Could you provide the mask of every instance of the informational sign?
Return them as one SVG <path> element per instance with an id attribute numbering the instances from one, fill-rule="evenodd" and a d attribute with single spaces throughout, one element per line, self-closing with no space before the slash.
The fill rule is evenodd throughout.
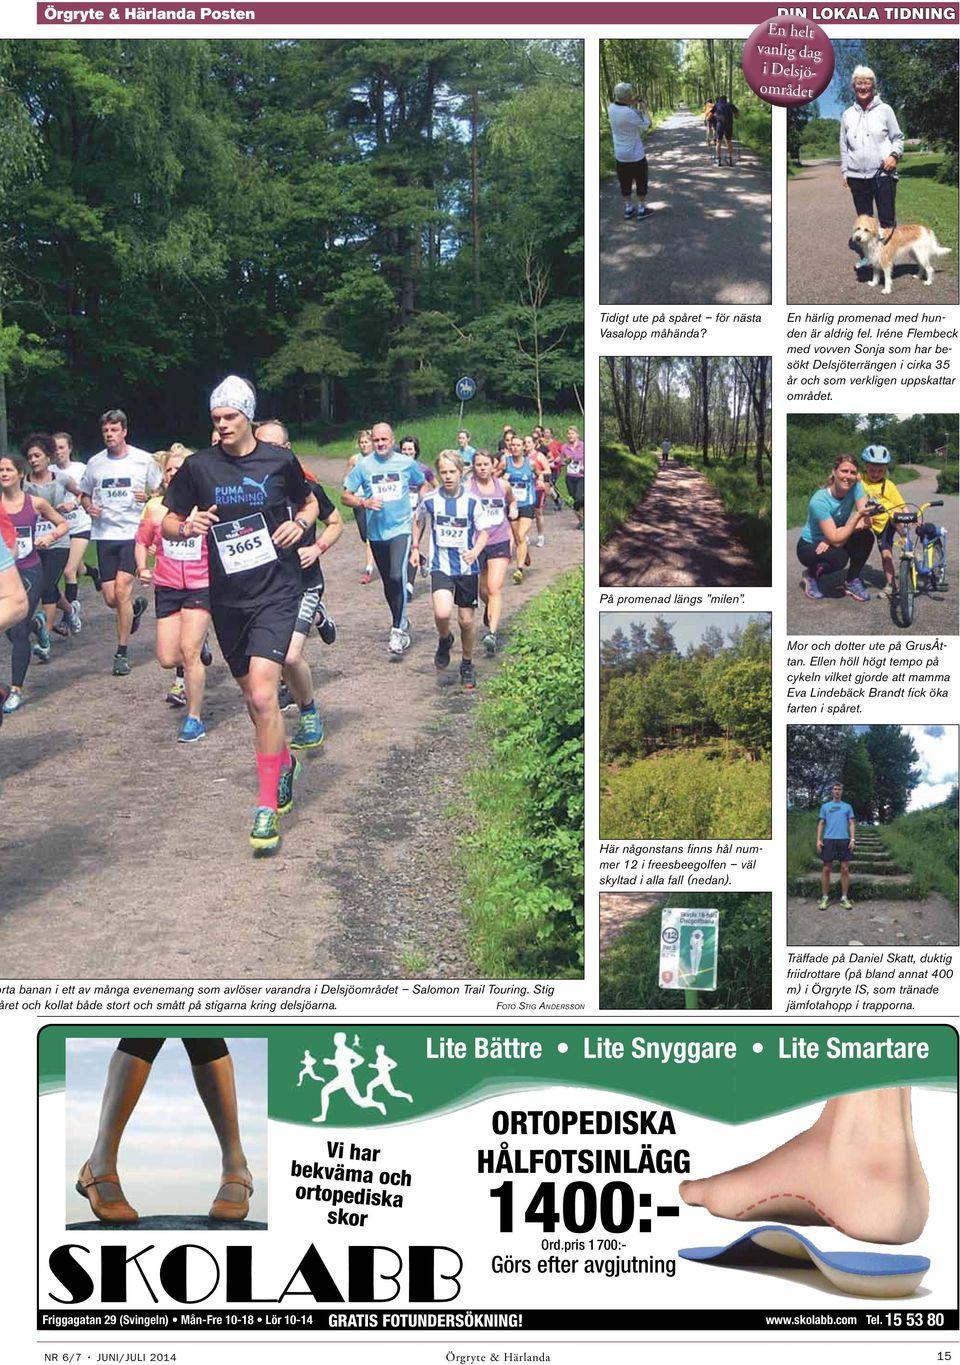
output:
<path id="1" fill-rule="evenodd" d="M 670 907 L 662 910 L 659 982 L 661 989 L 672 989 L 713 991 L 717 989 L 717 964 L 719 921 L 719 910 L 714 908 L 692 908 Z"/>
<path id="2" fill-rule="evenodd" d="M 471 376 L 463 376 L 457 382 L 455 388 L 455 392 L 458 399 L 462 402 L 469 401 L 475 397 L 477 390 L 477 383 Z"/>

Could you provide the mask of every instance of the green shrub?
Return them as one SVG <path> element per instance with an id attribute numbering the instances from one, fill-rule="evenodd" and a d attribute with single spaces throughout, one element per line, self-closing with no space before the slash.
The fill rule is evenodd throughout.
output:
<path id="1" fill-rule="evenodd" d="M 657 474 L 657 457 L 655 452 L 646 450 L 634 456 L 623 444 L 602 444 L 600 450 L 599 511 L 600 543 L 605 544 L 630 516 L 649 490 Z"/>
<path id="2" fill-rule="evenodd" d="M 481 976 L 493 977 L 577 977 L 582 975 L 583 904 L 583 754 L 584 580 L 582 567 L 562 577 L 523 610 L 513 628 L 501 670 L 485 694 L 477 720 L 479 758 L 467 781 L 473 812 L 463 846 L 466 875 L 464 909 L 470 928 L 471 948 Z"/>
<path id="3" fill-rule="evenodd" d="M 914 883 L 926 891 L 937 891 L 955 903 L 958 895 L 958 832 L 956 807 L 946 804 L 905 814 L 880 830 L 883 842 L 897 863 L 913 877 Z"/>
<path id="4" fill-rule="evenodd" d="M 754 763 L 731 745 L 728 757 L 718 760 L 701 749 L 664 752 L 638 760 L 622 770 L 609 773 L 602 785 L 600 809 L 600 837 L 606 839 L 758 839 L 771 837 L 771 764 L 769 754 Z"/>
<path id="5" fill-rule="evenodd" d="M 728 893 L 708 894 L 682 892 L 664 899 L 663 906 L 720 908 L 717 990 L 698 992 L 699 1009 L 739 1010 L 765 1010 L 771 1008 L 771 898 L 769 894 Z M 599 1007 L 608 1011 L 684 1009 L 684 992 L 659 988 L 659 969 L 661 905 L 657 903 L 646 915 L 629 925 L 600 960 Z"/>

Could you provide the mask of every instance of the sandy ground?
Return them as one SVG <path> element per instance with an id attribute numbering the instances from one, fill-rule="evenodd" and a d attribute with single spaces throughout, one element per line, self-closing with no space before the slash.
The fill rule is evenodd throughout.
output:
<path id="1" fill-rule="evenodd" d="M 760 586 L 752 559 L 735 532 L 721 500 L 703 473 L 672 458 L 662 466 L 642 503 L 601 550 L 600 581 L 602 586 Z"/>
<path id="2" fill-rule="evenodd" d="M 771 172 L 749 149 L 740 148 L 740 162 L 729 168 L 724 144 L 724 166 L 717 166 L 712 144 L 708 149 L 699 117 L 682 108 L 658 127 L 646 145 L 650 180 L 647 206 L 653 212 L 650 220 L 624 220 L 622 198 L 615 176 L 602 183 L 600 211 L 600 302 L 612 305 L 762 304 L 771 302 Z"/>
<path id="3" fill-rule="evenodd" d="M 84 631 L 72 640 L 55 639 L 52 663 L 31 666 L 25 690 L 29 702 L 0 731 L 0 789 L 6 818 L 0 831 L 0 976 L 7 978 L 387 978 L 405 976 L 472 977 L 459 901 L 460 877 L 453 852 L 463 817 L 463 780 L 474 747 L 471 716 L 499 662 L 476 652 L 480 688 L 472 694 L 460 690 L 457 663 L 440 675 L 433 666 L 435 639 L 427 582 L 421 579 L 411 608 L 414 647 L 397 663 L 387 653 L 389 618 L 378 579 L 361 587 L 362 548 L 352 523 L 324 562 L 327 606 L 338 624 L 338 640 L 326 647 L 314 633 L 306 646 L 328 735 L 323 748 L 307 757 L 277 856 L 252 859 L 247 840 L 256 791 L 251 729 L 237 689 L 216 649 L 204 714 L 209 738 L 191 747 L 174 742 L 180 717 L 163 702 L 169 680 L 153 659 L 153 603 L 131 645 L 132 675 L 109 676 L 115 644 L 113 618 L 86 581 L 83 585 Z M 506 583 L 506 613 L 511 614 L 582 557 L 582 539 L 570 510 L 546 516 L 547 543 L 521 587 Z M 342 461 L 309 461 L 328 485 L 342 477 Z"/>
<path id="4" fill-rule="evenodd" d="M 817 898 L 789 898 L 787 905 L 787 945 L 792 946 L 838 946 L 931 947 L 957 945 L 957 908 L 937 893 L 922 901 L 869 900 L 854 904 L 851 911 L 844 911 L 835 900 L 826 911 L 819 911 Z M 850 896 L 856 896 L 854 885 Z"/>

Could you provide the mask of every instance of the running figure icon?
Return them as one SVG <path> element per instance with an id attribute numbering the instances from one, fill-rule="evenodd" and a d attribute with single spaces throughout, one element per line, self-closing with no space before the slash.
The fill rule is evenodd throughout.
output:
<path id="1" fill-rule="evenodd" d="M 354 1073 L 357 1068 L 363 1065 L 365 1058 L 347 1044 L 345 1032 L 337 1032 L 334 1036 L 335 1049 L 333 1058 L 323 1058 L 324 1066 L 332 1066 L 336 1068 L 336 1076 L 324 1085 L 321 1092 L 321 1112 L 311 1120 L 316 1123 L 321 1123 L 326 1121 L 331 1095 L 343 1090 L 356 1106 L 362 1108 L 376 1108 L 385 1118 L 386 1110 L 383 1104 L 359 1093 Z"/>
<path id="2" fill-rule="evenodd" d="M 309 1049 L 305 1049 L 304 1055 L 301 1061 L 301 1069 L 298 1077 L 297 1084 L 298 1089 L 302 1084 L 303 1080 L 308 1076 L 319 1083 L 322 1082 L 322 1077 L 317 1075 L 314 1069 L 316 1064 L 316 1058 L 310 1053 Z"/>
<path id="3" fill-rule="evenodd" d="M 391 1077 L 392 1071 L 396 1069 L 398 1063 L 386 1055 L 385 1046 L 381 1044 L 376 1047 L 377 1062 L 367 1064 L 369 1068 L 376 1070 L 376 1076 L 369 1081 L 366 1091 L 366 1099 L 370 1101 L 373 1090 L 379 1087 L 384 1088 L 389 1095 L 395 1098 L 402 1098 L 412 1103 L 413 1099 L 412 1095 L 394 1088 Z"/>

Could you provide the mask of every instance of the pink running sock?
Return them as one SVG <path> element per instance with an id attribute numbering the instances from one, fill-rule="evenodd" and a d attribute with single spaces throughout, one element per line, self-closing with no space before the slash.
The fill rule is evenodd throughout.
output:
<path id="1" fill-rule="evenodd" d="M 277 791 L 283 755 L 279 753 L 275 754 L 265 754 L 257 753 L 258 782 L 259 786 L 258 797 L 258 807 L 267 807 L 276 811 L 278 804 Z"/>
<path id="2" fill-rule="evenodd" d="M 281 770 L 289 770 L 292 766 L 292 757 L 289 749 L 285 744 L 280 756 L 281 762 L 280 764 Z"/>

